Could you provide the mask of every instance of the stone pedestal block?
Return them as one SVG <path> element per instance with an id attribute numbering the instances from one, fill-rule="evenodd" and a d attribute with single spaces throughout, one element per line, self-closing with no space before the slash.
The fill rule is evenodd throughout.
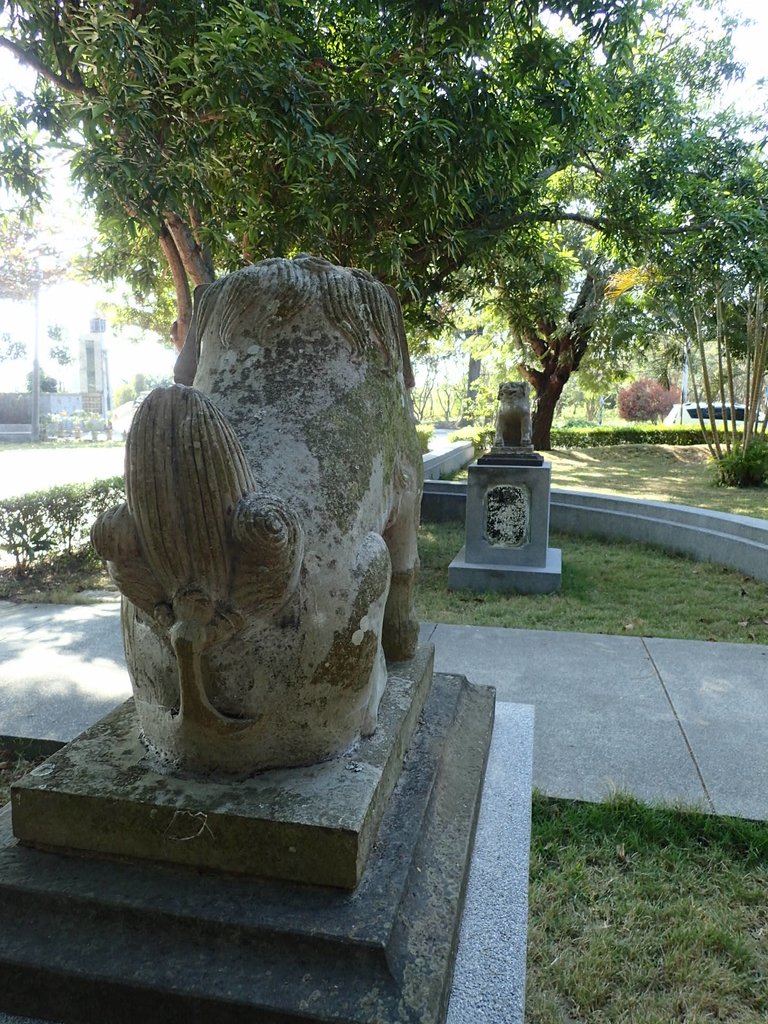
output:
<path id="1" fill-rule="evenodd" d="M 266 771 L 245 779 L 204 778 L 177 771 L 163 771 L 142 744 L 133 700 L 128 701 L 15 784 L 12 793 L 13 831 L 21 842 L 38 847 L 135 858 L 351 889 L 357 884 L 427 696 L 432 681 L 433 647 L 422 647 L 412 660 L 391 666 L 375 735 L 358 742 L 346 755 L 304 767 Z"/>
<path id="2" fill-rule="evenodd" d="M 471 465 L 468 472 L 466 522 L 466 557 L 469 562 L 496 564 L 539 566 L 545 564 L 549 532 L 549 503 L 551 480 L 551 464 L 546 462 L 539 466 L 491 465 Z"/>
<path id="3" fill-rule="evenodd" d="M 362 878 L 354 891 L 241 876 L 172 865 L 51 852 L 20 845 L 11 835 L 7 810 L 0 817 L 0 1011 L 79 1024 L 132 1024 L 143 1019 L 163 1024 L 235 1024 L 345 1021 L 349 1024 L 439 1024 L 445 1019 L 463 901 L 493 721 L 494 690 L 470 685 L 462 676 L 437 674 L 384 814 Z M 351 768 L 338 783 L 342 784 L 359 774 Z"/>
<path id="4" fill-rule="evenodd" d="M 551 479 L 551 464 L 544 461 L 540 464 L 516 464 L 476 463 L 469 467 L 467 488 L 465 546 L 449 566 L 449 589 L 463 589 L 477 591 L 508 591 L 524 593 L 543 593 L 559 590 L 561 583 L 561 555 L 559 550 L 549 548 L 549 506 Z"/>

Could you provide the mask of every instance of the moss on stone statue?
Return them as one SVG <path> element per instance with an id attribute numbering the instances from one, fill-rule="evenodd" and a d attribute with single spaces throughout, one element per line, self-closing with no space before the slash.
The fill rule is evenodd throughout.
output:
<path id="1" fill-rule="evenodd" d="M 404 409 L 401 417 L 393 417 L 391 412 L 399 407 L 400 388 L 396 379 L 384 378 L 380 372 L 369 370 L 363 383 L 353 389 L 345 390 L 339 399 L 308 423 L 307 438 L 320 467 L 320 476 L 326 508 L 333 514 L 334 523 L 345 533 L 354 521 L 370 484 L 376 456 L 382 457 L 384 481 L 393 479 L 398 452 L 404 449 L 409 461 L 419 462 L 418 439 Z M 346 438 L 349 444 L 344 452 L 340 451 L 339 438 Z"/>

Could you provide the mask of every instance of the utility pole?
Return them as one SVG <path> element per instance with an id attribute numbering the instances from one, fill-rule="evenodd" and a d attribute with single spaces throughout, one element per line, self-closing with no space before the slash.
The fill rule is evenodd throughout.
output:
<path id="1" fill-rule="evenodd" d="M 40 296 L 43 277 L 39 274 L 35 289 L 34 336 L 34 350 L 32 380 L 32 408 L 31 439 L 33 443 L 37 443 L 39 439 L 40 405 L 40 364 L 39 360 L 41 323 L 40 310 Z"/>

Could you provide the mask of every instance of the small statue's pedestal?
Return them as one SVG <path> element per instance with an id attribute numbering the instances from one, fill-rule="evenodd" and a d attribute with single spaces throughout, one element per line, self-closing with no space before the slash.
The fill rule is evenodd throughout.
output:
<path id="1" fill-rule="evenodd" d="M 452 590 L 511 592 L 531 594 L 551 593 L 560 589 L 562 569 L 561 550 L 549 548 L 549 508 L 552 466 L 534 453 L 497 454 L 493 451 L 468 468 L 465 545 L 449 566 L 448 587 Z"/>
<path id="2" fill-rule="evenodd" d="M 333 765 L 266 773 L 244 783 L 191 783 L 187 791 L 177 776 L 147 773 L 136 761 L 137 747 L 124 736 L 111 755 L 104 748 L 126 728 L 130 710 L 117 711 L 56 754 L 13 788 L 14 826 L 22 841 L 10 835 L 8 807 L 0 816 L 0 1010 L 66 1022 L 187 1024 L 341 1020 L 363 1024 L 434 1024 L 444 1021 L 494 714 L 494 689 L 472 686 L 463 676 L 432 674 L 432 649 L 422 649 L 411 662 L 392 665 L 379 733 Z M 94 780 L 101 770 L 110 778 L 102 792 Z M 245 877 L 238 857 L 261 877 Z M 98 753 L 108 768 L 93 767 Z"/>

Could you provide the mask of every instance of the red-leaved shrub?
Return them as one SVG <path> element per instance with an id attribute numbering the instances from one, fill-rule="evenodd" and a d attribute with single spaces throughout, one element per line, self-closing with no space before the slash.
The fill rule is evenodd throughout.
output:
<path id="1" fill-rule="evenodd" d="M 679 389 L 668 390 L 656 381 L 651 379 L 640 379 L 619 391 L 618 402 L 620 415 L 623 419 L 631 421 L 650 421 L 654 422 L 665 417 L 680 398 Z"/>

